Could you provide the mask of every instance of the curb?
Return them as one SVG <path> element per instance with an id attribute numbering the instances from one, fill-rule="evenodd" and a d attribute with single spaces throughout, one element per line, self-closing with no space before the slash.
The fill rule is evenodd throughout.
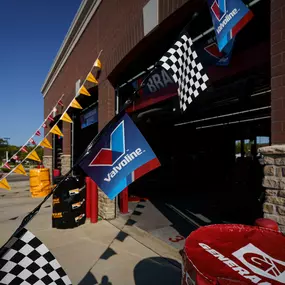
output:
<path id="1" fill-rule="evenodd" d="M 173 247 L 149 233 L 144 230 L 141 229 L 134 225 L 130 226 L 126 224 L 126 219 L 125 221 L 122 217 L 118 217 L 114 220 L 109 220 L 108 222 L 114 226 L 127 234 L 143 245 L 151 250 L 155 253 L 164 258 L 167 258 L 172 259 L 180 263 L 182 262 L 181 256 L 178 249 L 177 249 Z"/>

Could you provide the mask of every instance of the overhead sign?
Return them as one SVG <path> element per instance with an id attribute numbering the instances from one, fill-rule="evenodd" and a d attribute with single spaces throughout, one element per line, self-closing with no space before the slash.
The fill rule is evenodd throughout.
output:
<path id="1" fill-rule="evenodd" d="M 80 116 L 81 126 L 82 129 L 87 127 L 93 124 L 98 122 L 98 109 L 96 106 L 95 108 L 85 113 Z"/>
<path id="2" fill-rule="evenodd" d="M 160 68 L 156 68 L 155 72 L 149 77 L 145 83 L 145 86 L 137 94 L 141 97 L 136 100 L 135 104 L 126 111 L 132 112 L 146 107 L 156 103 L 160 102 L 177 95 L 177 86 L 170 75 L 164 69 Z M 134 89 L 138 89 L 140 86 L 143 80 L 147 75 L 147 74 L 142 77 L 133 81 L 132 85 Z"/>
<path id="3" fill-rule="evenodd" d="M 236 35 L 252 18 L 253 14 L 241 0 L 208 0 L 208 2 L 212 19 L 215 30 L 219 51 L 223 51 L 227 45 Z"/>
<path id="4" fill-rule="evenodd" d="M 158 159 L 145 139 L 128 115 L 125 114 L 117 123 L 114 127 L 111 128 L 102 135 L 102 139 L 91 149 L 90 153 L 80 165 L 89 177 L 95 181 L 100 188 L 110 199 L 114 199 L 118 194 L 134 181 L 148 172 L 160 166 Z"/>

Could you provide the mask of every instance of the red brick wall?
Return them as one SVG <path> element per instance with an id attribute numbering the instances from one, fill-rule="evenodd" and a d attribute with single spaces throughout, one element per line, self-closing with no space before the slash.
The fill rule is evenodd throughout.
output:
<path id="1" fill-rule="evenodd" d="M 99 88 L 99 115 L 100 129 L 114 116 L 114 90 L 106 80 L 106 78 L 111 71 L 130 50 L 135 45 L 143 38 L 143 26 L 142 9 L 148 0 L 138 0 L 134 1 L 124 0 L 104 0 L 90 22 L 62 69 L 46 96 L 44 101 L 45 107 L 45 117 L 63 93 L 65 94 L 63 101 L 66 107 L 74 96 L 75 82 L 79 79 L 83 80 L 92 66 L 100 50 L 103 49 L 101 60 L 103 67 L 99 83 L 103 84 Z M 64 154 L 70 154 L 70 131 L 65 123 L 63 133 L 64 133 L 63 148 Z M 45 150 L 45 155 L 51 155 L 50 150 Z"/>
<path id="2" fill-rule="evenodd" d="M 272 107 L 271 115 L 272 117 L 271 122 L 271 126 L 272 144 L 285 144 L 285 0 L 271 0 L 271 86 L 272 90 L 271 95 L 271 101 Z"/>
<path id="3" fill-rule="evenodd" d="M 61 71 L 46 95 L 44 102 L 45 106 L 45 117 L 63 93 L 65 94 L 63 101 L 66 107 L 74 96 L 75 82 L 79 79 L 84 80 L 99 52 L 102 48 L 103 52 L 101 58 L 103 68 L 101 76 L 99 80 L 99 116 L 99 125 L 100 129 L 114 116 L 115 102 L 114 89 L 107 80 L 107 77 L 111 72 L 130 51 L 133 48 L 143 39 L 143 7 L 149 0 L 137 0 L 133 1 L 125 0 L 103 0 L 96 13 L 91 20 L 85 31 L 63 67 Z M 160 5 L 159 20 L 163 21 L 172 13 L 183 5 L 188 0 L 160 0 Z M 64 123 L 64 129 L 63 150 L 64 154 L 70 154 L 70 129 L 68 125 Z M 51 155 L 50 150 L 45 150 L 45 155 Z"/>

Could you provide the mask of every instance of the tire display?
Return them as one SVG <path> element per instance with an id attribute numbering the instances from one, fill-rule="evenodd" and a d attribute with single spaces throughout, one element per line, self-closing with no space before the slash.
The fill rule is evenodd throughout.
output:
<path id="1" fill-rule="evenodd" d="M 65 229 L 72 228 L 76 227 L 85 223 L 86 217 L 86 203 L 85 205 L 86 197 L 86 193 L 85 186 L 84 182 L 80 181 L 77 177 L 71 176 L 66 179 L 55 191 L 53 195 L 53 199 L 52 203 L 53 207 L 52 216 L 52 228 Z M 55 184 L 61 180 L 61 177 L 57 177 L 54 181 Z"/>

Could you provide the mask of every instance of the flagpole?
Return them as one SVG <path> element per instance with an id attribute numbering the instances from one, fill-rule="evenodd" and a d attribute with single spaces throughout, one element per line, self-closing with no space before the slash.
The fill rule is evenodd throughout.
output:
<path id="1" fill-rule="evenodd" d="M 72 172 L 82 161 L 90 152 L 92 148 L 101 138 L 105 131 L 118 121 L 124 115 L 127 108 L 132 105 L 135 98 L 133 95 L 134 95 L 139 91 L 141 87 L 134 91 L 134 92 L 132 96 L 130 97 L 134 99 L 129 99 L 125 102 L 123 110 L 113 117 L 103 128 L 92 140 L 84 151 L 71 168 L 62 178 L 56 185 L 48 195 L 44 198 L 40 204 L 24 217 L 21 223 L 11 236 L 11 237 L 0 249 L 0 257 L 5 247 L 5 246 L 13 236 L 17 235 L 35 216 L 40 210 L 42 205 L 48 200 L 59 187 L 68 177 Z M 46 138 L 50 132 L 48 132 L 48 134 L 44 137 Z M 33 149 L 35 150 L 39 145 L 38 145 Z"/>
<path id="2" fill-rule="evenodd" d="M 51 196 L 67 178 L 72 172 L 82 161 L 89 153 L 91 149 L 99 140 L 107 129 L 111 127 L 114 124 L 124 115 L 126 110 L 133 102 L 133 101 L 127 100 L 122 111 L 120 112 L 111 119 L 103 128 L 93 139 L 89 144 L 85 150 L 77 160 L 73 166 L 71 168 L 62 178 L 56 185 L 52 190 L 42 201 L 39 205 L 24 217 L 20 225 L 14 232 L 11 236 L 12 237 L 18 234 L 35 216 L 39 211 L 41 207 Z M 0 257 L 5 246 L 9 241 L 10 239 L 0 248 Z M 134 92 L 134 94 L 138 92 L 139 88 Z"/>

